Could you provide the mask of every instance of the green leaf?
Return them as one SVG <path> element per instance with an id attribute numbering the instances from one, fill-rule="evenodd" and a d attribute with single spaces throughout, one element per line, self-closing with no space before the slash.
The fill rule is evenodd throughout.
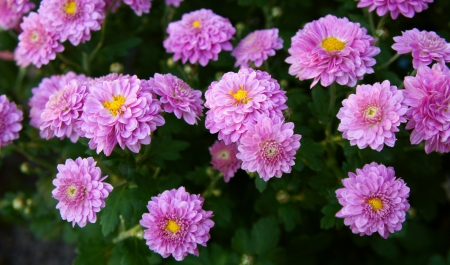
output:
<path id="1" fill-rule="evenodd" d="M 277 223 L 276 218 L 271 216 L 260 219 L 253 227 L 251 233 L 252 238 L 252 242 L 256 247 L 256 253 L 262 256 L 266 255 L 269 251 L 277 246 L 280 235 L 280 230 Z"/>
<path id="2" fill-rule="evenodd" d="M 167 160 L 173 161 L 181 158 L 180 152 L 186 149 L 190 144 L 186 142 L 178 140 L 173 140 L 170 135 L 159 138 L 152 139 L 150 155 L 150 161 L 154 164 L 160 167 L 164 167 L 164 161 Z"/>
<path id="3" fill-rule="evenodd" d="M 138 45 L 142 42 L 142 39 L 141 39 L 137 37 L 127 37 L 129 38 L 125 38 L 118 42 L 114 42 L 114 44 L 108 45 L 103 48 L 99 53 L 99 55 L 107 57 L 112 58 L 117 55 L 118 56 L 127 56 L 128 54 L 128 50 Z"/>
<path id="4" fill-rule="evenodd" d="M 133 207 L 132 206 L 135 199 L 134 195 L 128 187 L 128 185 L 124 185 L 120 187 L 113 190 L 105 201 L 106 207 L 102 210 L 102 214 L 100 220 L 102 227 L 102 232 L 105 237 L 115 229 L 119 222 L 119 217 L 121 214 L 124 219 L 130 219 L 131 217 Z"/>
<path id="5" fill-rule="evenodd" d="M 267 184 L 268 184 L 264 179 L 258 176 L 256 177 L 255 178 L 255 185 L 256 187 L 259 191 L 261 193 L 267 188 Z"/>
<path id="6" fill-rule="evenodd" d="M 301 161 L 307 166 L 313 170 L 316 171 L 322 171 L 324 167 L 324 164 L 321 158 L 323 154 L 323 148 L 312 140 L 308 138 L 306 138 L 301 140 L 301 146 L 297 152 L 296 159 L 296 161 Z"/>
<path id="7" fill-rule="evenodd" d="M 313 102 L 309 104 L 312 114 L 319 118 L 319 123 L 323 124 L 327 124 L 329 120 L 329 96 L 326 90 L 320 86 L 316 86 L 311 90 L 312 98 Z"/>
<path id="8" fill-rule="evenodd" d="M 248 253 L 253 254 L 257 251 L 255 251 L 255 246 L 252 241 L 252 240 L 248 231 L 243 228 L 239 228 L 235 233 L 231 241 L 232 247 L 234 250 L 240 253 Z"/>
<path id="9" fill-rule="evenodd" d="M 125 250 L 121 264 L 124 265 L 149 264 L 147 260 L 147 259 L 150 255 L 150 251 L 145 243 L 144 239 L 132 238 L 127 240 L 124 243 L 124 250 Z"/>
<path id="10" fill-rule="evenodd" d="M 286 231 L 290 232 L 294 229 L 296 224 L 300 223 L 301 220 L 300 215 L 298 208 L 290 204 L 279 205 L 279 215 L 280 221 L 284 224 Z"/>
<path id="11" fill-rule="evenodd" d="M 337 224 L 338 219 L 335 217 L 336 213 L 340 210 L 342 206 L 338 204 L 337 200 L 334 196 L 332 200 L 331 198 L 331 203 L 330 203 L 323 207 L 321 211 L 324 215 L 321 220 L 321 228 L 324 229 L 329 229 L 333 227 Z"/>
<path id="12" fill-rule="evenodd" d="M 136 163 L 133 155 L 132 154 L 128 154 L 125 158 L 122 159 L 118 166 L 120 171 L 124 178 L 125 178 L 128 180 L 133 179 L 135 173 L 136 167 Z"/>
<path id="13" fill-rule="evenodd" d="M 97 241 L 93 241 L 95 242 L 91 242 L 80 245 L 77 247 L 76 252 L 78 255 L 74 261 L 74 265 L 86 265 L 90 264 L 101 265 L 107 264 L 107 259 L 105 253 L 107 253 L 108 249 L 106 245 L 101 242 Z"/>

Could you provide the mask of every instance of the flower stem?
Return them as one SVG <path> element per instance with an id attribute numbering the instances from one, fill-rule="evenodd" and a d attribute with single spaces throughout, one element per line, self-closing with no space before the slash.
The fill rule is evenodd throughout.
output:
<path id="1" fill-rule="evenodd" d="M 77 63 L 69 59 L 68 59 L 61 54 L 59 53 L 58 52 L 57 57 L 64 63 L 73 67 L 77 69 L 77 71 L 79 71 L 83 72 L 83 68 Z"/>
<path id="2" fill-rule="evenodd" d="M 377 68 L 377 70 L 383 69 L 384 68 L 388 66 L 396 60 L 397 60 L 400 55 L 401 54 L 397 53 L 392 57 L 385 63 Z"/>
<path id="3" fill-rule="evenodd" d="M 143 233 L 142 226 L 139 224 L 138 224 L 128 230 L 120 232 L 118 236 L 117 237 L 113 239 L 113 243 L 117 243 L 122 241 L 128 238 L 133 237 L 143 238 Z"/>
<path id="4" fill-rule="evenodd" d="M 333 111 L 335 105 L 336 97 L 336 86 L 334 81 L 330 86 L 330 95 L 329 110 L 328 110 L 331 115 L 333 115 L 332 111 Z M 331 122 L 332 118 L 330 121 Z"/>
<path id="5" fill-rule="evenodd" d="M 369 19 L 370 31 L 371 31 L 373 36 L 377 35 L 376 34 L 375 24 L 374 23 L 373 16 L 372 12 L 368 11 L 368 8 L 365 9 L 365 10 L 368 14 Z"/>

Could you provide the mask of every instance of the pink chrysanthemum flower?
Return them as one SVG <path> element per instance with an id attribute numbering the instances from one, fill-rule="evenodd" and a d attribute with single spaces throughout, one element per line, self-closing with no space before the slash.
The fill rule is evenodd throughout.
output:
<path id="1" fill-rule="evenodd" d="M 36 6 L 28 0 L 2 0 L 0 3 L 0 28 L 7 30 L 15 28 L 20 22 L 24 14 L 28 13 L 32 9 Z"/>
<path id="2" fill-rule="evenodd" d="M 211 163 L 215 169 L 220 171 L 224 176 L 224 180 L 227 184 L 240 167 L 242 162 L 235 156 L 238 152 L 237 145 L 236 143 L 232 143 L 228 145 L 221 141 L 216 141 L 209 149 L 212 158 Z"/>
<path id="3" fill-rule="evenodd" d="M 211 219 L 213 215 L 212 211 L 206 211 L 202 209 L 204 199 L 198 195 L 192 195 L 187 192 L 183 186 L 179 188 L 166 191 L 151 199 L 147 206 L 149 213 L 144 213 L 139 223 L 145 228 L 144 233 L 144 237 L 149 248 L 166 258 L 171 255 L 178 261 L 182 260 L 189 254 L 199 255 L 197 243 L 205 247 L 210 237 L 209 230 L 215 225 Z"/>
<path id="4" fill-rule="evenodd" d="M 396 140 L 395 133 L 399 131 L 398 127 L 401 122 L 407 122 L 403 115 L 407 112 L 407 107 L 403 102 L 403 97 L 402 90 L 398 90 L 396 86 L 391 86 L 387 80 L 382 83 L 376 83 L 373 85 L 360 85 L 356 87 L 356 94 L 352 94 L 342 102 L 343 106 L 339 111 L 337 116 L 341 121 L 338 128 L 339 131 L 343 132 L 343 138 L 349 139 L 351 145 L 356 145 L 361 149 L 365 148 L 369 145 L 373 150 L 381 151 L 385 144 L 393 148 Z"/>
<path id="5" fill-rule="evenodd" d="M 256 67 L 260 67 L 264 61 L 268 59 L 268 56 L 272 56 L 275 55 L 275 50 L 280 50 L 283 46 L 283 40 L 278 37 L 278 29 L 274 28 L 274 29 L 257 30 L 251 33 L 241 40 L 237 46 L 233 51 L 231 55 L 237 59 L 234 67 L 250 67 L 250 63 L 253 62 Z"/>
<path id="6" fill-rule="evenodd" d="M 221 50 L 232 50 L 232 46 L 229 41 L 235 33 L 235 29 L 226 17 L 224 18 L 207 9 L 201 9 L 183 15 L 182 20 L 170 23 L 167 29 L 168 37 L 163 43 L 164 47 L 168 53 L 174 53 L 173 58 L 175 62 L 181 58 L 183 65 L 188 60 L 193 64 L 198 61 L 202 66 L 206 66 L 210 60 L 217 60 Z"/>
<path id="7" fill-rule="evenodd" d="M 32 63 L 39 68 L 43 65 L 47 65 L 50 60 L 55 60 L 57 52 L 62 52 L 65 48 L 57 41 L 57 37 L 53 32 L 48 30 L 45 25 L 41 16 L 34 12 L 31 12 L 23 21 L 20 26 L 23 31 L 19 36 L 19 42 L 15 52 L 15 59 L 18 66 L 25 67 Z"/>
<path id="8" fill-rule="evenodd" d="M 123 0 L 124 3 L 130 6 L 135 13 L 136 15 L 140 16 L 144 13 L 148 13 L 150 12 L 151 4 L 151 0 Z"/>
<path id="9" fill-rule="evenodd" d="M 178 7 L 179 7 L 180 3 L 184 1 L 185 0 L 165 0 L 165 4 L 168 6 L 173 5 L 171 6 Z"/>
<path id="10" fill-rule="evenodd" d="M 427 66 L 420 66 L 415 77 L 409 76 L 405 78 L 404 82 L 405 86 L 404 97 L 404 103 L 410 107 L 406 113 L 406 117 L 408 121 L 406 128 L 408 130 L 413 129 L 410 138 L 412 144 L 418 144 L 425 139 L 425 148 L 426 154 L 435 151 L 445 153 L 450 152 L 450 114 L 449 110 L 450 102 L 450 70 L 445 64 L 434 64 L 431 69 Z"/>
<path id="11" fill-rule="evenodd" d="M 221 80 L 213 82 L 205 93 L 206 101 L 204 106 L 210 109 L 206 114 L 206 119 L 205 126 L 212 133 L 219 133 L 218 138 L 228 144 L 232 142 L 238 142 L 242 134 L 247 130 L 245 125 L 250 123 L 255 124 L 259 115 L 264 115 L 270 117 L 283 117 L 282 110 L 287 108 L 285 103 L 287 99 L 285 95 L 286 92 L 280 89 L 279 83 L 266 72 L 249 68 L 241 68 L 238 73 L 230 72 L 224 74 Z"/>
<path id="12" fill-rule="evenodd" d="M 90 90 L 85 103 L 82 116 L 83 121 L 81 129 L 84 137 L 90 138 L 89 146 L 92 150 L 96 148 L 98 154 L 102 149 L 106 156 L 110 155 L 117 143 L 123 149 L 126 147 L 135 153 L 139 152 L 141 144 L 150 144 L 151 139 L 150 136 L 151 132 L 155 131 L 157 126 L 163 125 L 165 121 L 160 114 L 162 112 L 160 103 L 155 97 L 153 93 L 147 86 L 143 86 L 137 76 L 131 76 L 125 75 L 113 80 L 101 79 L 93 82 L 89 89 Z"/>
<path id="13" fill-rule="evenodd" d="M 363 235 L 370 235 L 377 231 L 383 238 L 387 238 L 389 234 L 401 230 L 402 224 L 405 220 L 406 212 L 410 206 L 407 199 L 409 195 L 410 190 L 402 179 L 396 179 L 394 168 L 388 167 L 372 162 L 371 164 L 367 164 L 361 169 L 356 169 L 356 174 L 352 172 L 348 173 L 349 178 L 341 179 L 344 187 L 336 190 L 337 199 L 343 207 L 335 216 L 344 219 L 344 224 L 350 227 L 353 233 Z"/>
<path id="14" fill-rule="evenodd" d="M 52 184 L 57 187 L 52 192 L 52 196 L 59 201 L 55 208 L 60 210 L 62 219 L 72 223 L 74 227 L 76 223 L 80 227 L 84 227 L 88 221 L 91 223 L 95 223 L 97 219 L 96 213 L 100 211 L 105 205 L 105 200 L 113 189 L 112 185 L 103 181 L 107 176 L 101 177 L 101 171 L 99 167 L 96 167 L 96 163 L 92 157 L 86 158 L 79 157 L 75 161 L 71 159 L 67 159 L 65 163 L 57 166 L 58 172 Z"/>
<path id="15" fill-rule="evenodd" d="M 75 46 L 90 39 L 91 35 L 90 31 L 95 31 L 101 29 L 101 24 L 105 16 L 105 12 L 104 8 L 105 4 L 105 0 L 42 0 L 38 13 L 44 18 L 44 22 L 49 31 L 53 32 L 58 37 L 61 42 L 68 40 Z"/>
<path id="16" fill-rule="evenodd" d="M 5 95 L 0 95 L 0 148 L 9 144 L 14 140 L 19 138 L 19 132 L 22 128 L 21 122 L 23 119 L 23 111 L 19 110 L 14 102 L 10 102 Z"/>
<path id="17" fill-rule="evenodd" d="M 414 29 L 402 32 L 402 36 L 398 36 L 393 38 L 395 42 L 391 47 L 399 53 L 399 54 L 412 53 L 413 61 L 413 66 L 416 70 L 421 65 L 427 65 L 431 64 L 433 60 L 441 63 L 446 62 L 450 62 L 450 44 L 440 37 L 435 32 L 421 31 L 415 28 Z"/>
<path id="18" fill-rule="evenodd" d="M 359 0 L 357 7 L 362 8 L 369 7 L 369 13 L 376 9 L 376 13 L 380 16 L 383 16 L 389 12 L 392 18 L 392 19 L 396 19 L 400 13 L 404 16 L 409 18 L 413 17 L 415 13 L 419 13 L 428 8 L 428 3 L 432 3 L 434 0 L 404 0 L 400 1 L 394 0 Z"/>
<path id="19" fill-rule="evenodd" d="M 203 100 L 201 99 L 202 93 L 200 90 L 195 90 L 182 80 L 177 77 L 170 74 L 165 74 L 163 75 L 156 73 L 154 77 L 149 79 L 149 85 L 157 95 L 161 96 L 160 101 L 162 102 L 164 110 L 169 113 L 174 113 L 177 118 L 179 119 L 183 118 L 189 125 L 197 124 L 197 122 L 203 114 Z"/>
<path id="20" fill-rule="evenodd" d="M 371 36 L 367 34 L 367 29 L 360 27 L 359 23 L 350 22 L 347 18 L 338 18 L 332 15 L 327 16 L 306 24 L 303 30 L 299 30 L 292 39 L 292 44 L 288 51 L 291 55 L 285 61 L 291 65 L 289 69 L 289 74 L 293 75 L 301 80 L 314 79 L 311 88 L 320 81 L 321 85 L 325 87 L 330 85 L 335 81 L 341 85 L 355 86 L 357 81 L 362 79 L 365 74 L 369 74 L 375 71 L 371 68 L 376 62 L 373 57 L 380 52 L 380 48 L 373 46 L 375 39 Z"/>
<path id="21" fill-rule="evenodd" d="M 65 86 L 55 94 L 51 95 L 41 115 L 41 123 L 40 125 L 41 135 L 48 139 L 56 136 L 62 139 L 67 137 L 74 143 L 79 139 L 79 133 L 78 131 L 81 126 L 82 121 L 81 118 L 82 111 L 88 91 L 86 85 L 76 80 L 73 80 Z"/>
<path id="22" fill-rule="evenodd" d="M 294 134 L 294 125 L 292 122 L 284 123 L 282 119 L 278 117 L 271 118 L 263 116 L 260 116 L 256 124 L 247 124 L 248 130 L 242 137 L 238 146 L 239 153 L 235 156 L 243 162 L 241 168 L 250 172 L 258 172 L 259 176 L 266 181 L 273 177 L 281 178 L 282 174 L 291 172 L 291 168 L 295 163 L 294 161 L 296 152 L 300 147 L 300 143 L 301 135 Z"/>

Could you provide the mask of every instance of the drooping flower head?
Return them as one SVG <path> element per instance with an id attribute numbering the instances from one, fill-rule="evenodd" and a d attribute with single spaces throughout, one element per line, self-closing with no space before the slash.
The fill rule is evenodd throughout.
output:
<path id="1" fill-rule="evenodd" d="M 96 167 L 96 163 L 92 157 L 86 158 L 79 157 L 75 161 L 71 159 L 67 159 L 65 163 L 57 166 L 58 172 L 52 184 L 57 187 L 52 192 L 52 196 L 59 201 L 55 208 L 60 210 L 61 218 L 71 223 L 74 227 L 76 223 L 80 227 L 84 227 L 88 221 L 91 223 L 95 223 L 97 219 L 96 213 L 100 211 L 105 205 L 105 200 L 113 189 L 112 185 L 103 181 L 107 176 L 102 177 L 100 168 Z"/>
<path id="2" fill-rule="evenodd" d="M 75 46 L 91 39 L 91 35 L 90 31 L 95 31 L 101 29 L 101 24 L 105 16 L 105 12 L 104 8 L 105 4 L 105 0 L 42 0 L 38 12 L 44 19 L 45 26 L 58 37 L 61 42 L 68 40 Z"/>
<path id="3" fill-rule="evenodd" d="M 82 117 L 83 121 L 81 129 L 84 137 L 91 139 L 88 146 L 92 149 L 96 149 L 98 153 L 102 151 L 109 157 L 117 143 L 123 149 L 126 147 L 135 153 L 139 152 L 141 144 L 150 144 L 151 139 L 150 135 L 157 127 L 164 124 L 164 118 L 160 115 L 161 111 L 160 102 L 156 99 L 153 93 L 147 86 L 143 86 L 137 76 L 127 76 L 119 76 L 115 79 L 107 80 L 111 78 L 98 79 L 92 83 L 88 96 L 84 105 Z"/>
<path id="4" fill-rule="evenodd" d="M 241 168 L 250 172 L 258 172 L 259 176 L 266 181 L 273 177 L 281 178 L 282 174 L 291 172 L 291 168 L 294 164 L 296 151 L 300 148 L 300 143 L 301 135 L 294 134 L 294 125 L 292 122 L 284 123 L 283 119 L 277 117 L 271 118 L 263 116 L 259 116 L 256 124 L 247 124 L 248 129 L 242 137 L 238 146 L 238 151 L 237 158 L 243 161 Z"/>
<path id="5" fill-rule="evenodd" d="M 347 18 L 338 18 L 332 15 L 328 15 L 319 19 L 306 24 L 303 29 L 299 30 L 292 39 L 292 44 L 288 51 L 291 55 L 285 61 L 291 65 L 289 69 L 289 74 L 293 75 L 301 80 L 314 79 L 311 88 L 320 81 L 321 85 L 325 87 L 330 85 L 335 81 L 341 85 L 355 86 L 357 81 L 362 79 L 365 74 L 369 74 L 375 71 L 371 68 L 376 62 L 373 57 L 381 52 L 378 47 L 373 46 L 375 39 L 371 36 L 367 34 L 367 29 L 360 27 L 359 23 L 350 22 Z"/>
<path id="6" fill-rule="evenodd" d="M 15 28 L 20 22 L 24 14 L 28 13 L 32 9 L 36 6 L 28 0 L 2 0 L 0 3 L 0 28 L 7 30 Z"/>
<path id="7" fill-rule="evenodd" d="M 418 144 L 425 139 L 425 148 L 426 154 L 435 151 L 445 153 L 450 152 L 450 113 L 449 109 L 450 103 L 450 70 L 445 64 L 434 64 L 431 69 L 427 66 L 420 66 L 415 77 L 409 76 L 405 78 L 404 82 L 405 86 L 404 97 L 404 103 L 409 106 L 406 116 L 408 122 L 406 126 L 407 130 L 413 129 L 410 138 L 412 144 Z"/>
<path id="8" fill-rule="evenodd" d="M 256 67 L 260 67 L 264 61 L 268 59 L 268 56 L 272 56 L 275 55 L 275 50 L 280 50 L 283 46 L 283 40 L 278 37 L 278 29 L 274 28 L 274 29 L 257 30 L 251 33 L 241 40 L 238 45 L 234 49 L 232 54 L 236 59 L 235 67 L 250 67 L 250 63 L 253 62 Z"/>
<path id="9" fill-rule="evenodd" d="M 141 16 L 143 12 L 144 13 L 148 13 L 150 12 L 151 4 L 151 0 L 123 0 L 124 3 L 130 6 L 135 13 L 136 15 Z"/>
<path id="10" fill-rule="evenodd" d="M 185 82 L 177 77 L 170 74 L 165 74 L 163 75 L 156 73 L 154 77 L 149 79 L 149 85 L 155 93 L 162 97 L 159 99 L 162 103 L 164 110 L 169 113 L 174 113 L 177 118 L 179 119 L 183 118 L 189 125 L 197 124 L 197 122 L 203 114 L 203 101 L 201 98 L 202 92 L 199 90 L 194 90 Z"/>
<path id="11" fill-rule="evenodd" d="M 363 235 L 370 235 L 377 232 L 384 238 L 387 238 L 389 234 L 401 230 L 402 224 L 405 220 L 406 212 L 410 206 L 407 199 L 409 195 L 410 190 L 402 179 L 396 179 L 393 167 L 385 167 L 384 165 L 373 162 L 371 164 L 367 164 L 361 169 L 356 169 L 356 174 L 352 172 L 348 173 L 349 178 L 341 180 L 345 188 L 336 189 L 336 195 L 339 202 L 343 207 L 335 216 L 344 219 L 344 224 L 350 227 L 353 233 Z"/>
<path id="12" fill-rule="evenodd" d="M 416 70 L 421 65 L 429 65 L 434 61 L 442 63 L 446 62 L 450 62 L 450 43 L 448 43 L 434 32 L 420 31 L 415 28 L 413 29 L 402 32 L 402 36 L 398 36 L 393 38 L 395 42 L 391 47 L 399 53 L 399 54 L 412 53 L 413 61 L 413 66 Z"/>
<path id="13" fill-rule="evenodd" d="M 171 6 L 178 7 L 179 7 L 180 3 L 184 1 L 185 0 L 165 0 L 165 4 L 168 6 L 173 5 Z"/>
<path id="14" fill-rule="evenodd" d="M 428 3 L 432 3 L 434 0 L 405 0 L 401 1 L 393 0 L 359 0 L 357 7 L 362 8 L 369 7 L 369 12 L 376 10 L 376 13 L 381 17 L 390 12 L 391 18 L 393 19 L 397 19 L 398 15 L 401 14 L 406 17 L 411 18 L 413 17 L 415 13 L 419 13 L 428 8 Z"/>
<path id="15" fill-rule="evenodd" d="M 242 162 L 235 156 L 238 152 L 237 145 L 236 143 L 232 143 L 228 145 L 221 141 L 216 141 L 209 149 L 212 158 L 211 163 L 215 169 L 220 171 L 224 176 L 224 180 L 227 184 L 240 167 Z"/>
<path id="16" fill-rule="evenodd" d="M 398 126 L 407 120 L 403 117 L 407 110 L 407 106 L 403 102 L 403 97 L 402 90 L 398 90 L 396 86 L 391 86 L 387 80 L 382 83 L 376 83 L 373 85 L 360 85 L 356 87 L 356 94 L 352 94 L 342 102 L 343 106 L 339 111 L 337 116 L 341 121 L 338 128 L 339 131 L 343 132 L 343 138 L 350 140 L 350 145 L 356 145 L 361 149 L 365 148 L 369 145 L 373 150 L 381 151 L 385 144 L 393 148 L 396 140 L 395 133 L 399 131 Z"/>
<path id="17" fill-rule="evenodd" d="M 23 119 L 23 111 L 19 110 L 14 102 L 9 102 L 8 98 L 4 95 L 0 95 L 0 148 L 9 144 L 14 140 L 19 138 L 19 132 L 22 128 L 21 122 Z"/>
<path id="18" fill-rule="evenodd" d="M 199 255 L 198 244 L 205 246 L 210 237 L 209 230 L 215 225 L 211 219 L 213 215 L 212 211 L 206 211 L 202 209 L 204 199 L 198 195 L 192 195 L 187 192 L 183 186 L 177 189 L 167 190 L 155 197 L 152 197 L 147 206 L 149 213 L 144 213 L 139 223 L 145 228 L 144 233 L 144 238 L 150 249 L 166 258 L 171 255 L 178 261 L 182 260 L 189 254 Z"/>
<path id="19" fill-rule="evenodd" d="M 181 59 L 183 64 L 189 60 L 192 64 L 199 62 L 201 66 L 206 66 L 210 60 L 217 60 L 219 53 L 223 50 L 232 50 L 232 46 L 229 41 L 235 33 L 235 29 L 226 17 L 224 18 L 207 9 L 202 9 L 182 15 L 182 20 L 170 23 L 167 29 L 168 37 L 163 43 L 165 48 L 168 53 L 174 53 L 173 57 L 174 61 Z"/>
<path id="20" fill-rule="evenodd" d="M 17 65 L 24 67 L 28 66 L 29 64 L 33 64 L 39 68 L 43 65 L 47 65 L 50 60 L 55 60 L 57 52 L 61 52 L 65 49 L 57 40 L 57 36 L 46 27 L 42 17 L 35 12 L 31 12 L 23 21 L 20 26 L 23 31 L 19 36 L 19 42 L 14 54 Z"/>
<path id="21" fill-rule="evenodd" d="M 285 104 L 286 100 L 285 91 L 281 90 L 277 81 L 270 76 L 267 72 L 245 68 L 241 68 L 238 73 L 230 72 L 224 74 L 221 80 L 213 82 L 205 93 L 206 101 L 204 106 L 210 109 L 206 114 L 206 119 L 205 126 L 212 133 L 219 133 L 218 138 L 228 144 L 232 142 L 238 142 L 242 134 L 247 130 L 245 125 L 249 123 L 255 124 L 259 116 L 264 115 L 270 117 L 278 116 L 283 117 L 282 111 L 288 107 Z"/>

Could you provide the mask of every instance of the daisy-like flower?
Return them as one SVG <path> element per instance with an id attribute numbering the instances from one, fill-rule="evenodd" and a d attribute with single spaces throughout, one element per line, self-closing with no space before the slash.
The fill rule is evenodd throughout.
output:
<path id="1" fill-rule="evenodd" d="M 377 62 L 373 57 L 380 52 L 380 48 L 373 46 L 375 39 L 371 36 L 367 34 L 367 29 L 360 27 L 359 23 L 350 22 L 347 18 L 338 18 L 332 15 L 327 16 L 306 24 L 303 29 L 298 31 L 292 39 L 292 44 L 288 51 L 291 55 L 285 61 L 291 65 L 289 69 L 289 74 L 295 76 L 301 80 L 314 79 L 311 88 L 320 81 L 321 85 L 325 87 L 330 85 L 335 81 L 341 85 L 355 86 L 357 81 L 362 79 L 365 74 L 369 74 L 375 71 L 371 68 Z"/>
<path id="2" fill-rule="evenodd" d="M 434 64 L 431 69 L 427 66 L 420 66 L 415 77 L 409 76 L 405 78 L 404 82 L 405 86 L 404 97 L 404 103 L 409 106 L 406 116 L 408 122 L 406 126 L 407 130 L 414 129 L 411 133 L 410 140 L 412 144 L 418 144 L 425 139 L 425 148 L 426 154 L 435 151 L 445 153 L 450 152 L 450 114 L 449 110 L 450 102 L 450 69 L 444 64 Z"/>
<path id="3" fill-rule="evenodd" d="M 393 167 L 388 167 L 372 162 L 371 164 L 367 164 L 361 169 L 356 169 L 356 174 L 352 172 L 348 173 L 349 178 L 341 180 L 345 188 L 336 189 L 336 195 L 339 202 L 343 207 L 335 216 L 344 219 L 344 224 L 350 227 L 353 233 L 363 235 L 370 235 L 373 233 L 378 232 L 383 238 L 387 238 L 389 234 L 401 230 L 402 224 L 405 220 L 406 212 L 410 206 L 407 199 L 409 195 L 410 190 L 402 179 L 396 179 Z"/>
<path id="4" fill-rule="evenodd" d="M 65 163 L 57 166 L 58 172 L 52 184 L 57 187 L 52 192 L 52 196 L 59 201 L 55 208 L 60 210 L 61 218 L 71 223 L 74 227 L 76 223 L 80 227 L 84 227 L 88 221 L 91 223 L 95 223 L 97 219 L 96 213 L 100 211 L 105 205 L 105 200 L 113 189 L 112 185 L 103 181 L 107 176 L 101 177 L 101 171 L 99 167 L 96 167 L 96 163 L 92 157 L 86 158 L 79 157 L 75 161 L 71 159 L 67 159 Z"/>
<path id="5" fill-rule="evenodd" d="M 47 140 L 55 136 L 63 139 L 67 136 L 74 143 L 79 139 L 79 133 L 78 131 L 82 124 L 81 116 L 83 107 L 87 94 L 88 90 L 85 84 L 81 83 L 76 80 L 73 80 L 65 86 L 55 94 L 51 95 L 41 115 L 41 125 L 40 123 L 41 136 L 44 136 Z"/>
<path id="6" fill-rule="evenodd" d="M 413 66 L 416 70 L 421 65 L 427 65 L 431 64 L 433 60 L 437 62 L 450 62 L 450 44 L 440 37 L 435 32 L 421 31 L 416 28 L 402 32 L 402 36 L 398 36 L 393 38 L 395 42 L 391 47 L 400 54 L 412 53 L 413 61 Z"/>
<path id="7" fill-rule="evenodd" d="M 148 13 L 150 12 L 151 4 L 151 0 L 123 0 L 124 3 L 130 6 L 135 13 L 136 15 L 140 16 L 144 13 Z"/>
<path id="8" fill-rule="evenodd" d="M 211 219 L 213 215 L 212 211 L 206 211 L 202 209 L 204 199 L 198 195 L 192 195 L 187 192 L 183 186 L 179 188 L 166 191 L 156 197 L 152 197 L 147 206 L 149 213 L 144 213 L 139 223 L 145 228 L 144 233 L 144 238 L 150 249 L 166 258 L 171 255 L 178 261 L 182 260 L 189 254 L 199 255 L 198 244 L 205 246 L 210 237 L 209 230 L 215 225 Z"/>
<path id="9" fill-rule="evenodd" d="M 141 80 L 134 76 L 119 76 L 115 79 L 107 80 L 111 78 L 98 79 L 90 86 L 88 95 L 85 102 L 82 116 L 83 122 L 81 128 L 84 137 L 91 139 L 88 146 L 92 149 L 96 149 L 98 154 L 102 151 L 109 157 L 117 143 L 123 149 L 126 147 L 135 153 L 139 152 L 141 144 L 150 144 L 151 139 L 150 136 L 151 132 L 155 131 L 157 126 L 163 125 L 165 121 L 160 114 L 162 112 L 160 103 L 156 98 L 151 90 L 147 86 L 143 86 Z"/>
<path id="10" fill-rule="evenodd" d="M 47 65 L 50 60 L 55 60 L 57 52 L 61 52 L 65 49 L 57 40 L 57 36 L 46 27 L 42 17 L 35 12 L 31 12 L 23 21 L 20 26 L 23 31 L 19 36 L 19 42 L 14 54 L 17 65 L 25 67 L 32 63 L 39 68 L 43 65 Z"/>
<path id="11" fill-rule="evenodd" d="M 343 138 L 349 139 L 351 145 L 356 145 L 361 149 L 370 146 L 373 150 L 381 151 L 385 144 L 393 148 L 396 140 L 395 133 L 399 131 L 398 126 L 407 120 L 403 117 L 407 110 L 407 106 L 403 102 L 403 97 L 402 90 L 398 90 L 396 86 L 391 86 L 387 80 L 382 83 L 376 83 L 373 85 L 360 85 L 356 87 L 356 94 L 352 94 L 342 102 L 343 106 L 339 111 L 337 116 L 341 121 L 338 128 L 339 131 L 343 132 Z"/>
<path id="12" fill-rule="evenodd" d="M 274 29 L 257 30 L 251 33 L 241 40 L 237 46 L 233 51 L 231 55 L 235 57 L 236 59 L 235 67 L 250 67 L 250 63 L 253 62 L 256 67 L 260 67 L 264 61 L 268 59 L 268 56 L 272 56 L 275 55 L 275 50 L 280 50 L 283 46 L 283 40 L 278 37 L 278 29 L 274 28 Z"/>
<path id="13" fill-rule="evenodd" d="M 221 141 L 216 141 L 209 149 L 212 158 L 211 163 L 215 169 L 220 171 L 224 176 L 224 180 L 227 184 L 237 171 L 242 163 L 236 156 L 238 152 L 237 145 L 236 143 L 232 143 L 228 145 Z"/>
<path id="14" fill-rule="evenodd" d="M 23 119 L 23 111 L 19 110 L 14 102 L 10 102 L 5 95 L 0 95 L 0 148 L 9 144 L 14 140 L 19 138 L 19 132 L 22 128 L 21 122 Z"/>
<path id="15" fill-rule="evenodd" d="M 182 20 L 170 23 L 167 29 L 168 38 L 162 43 L 168 53 L 174 53 L 173 60 L 176 61 L 181 59 L 183 64 L 189 60 L 192 64 L 199 62 L 201 66 L 206 66 L 210 60 L 217 60 L 219 53 L 223 50 L 232 50 L 232 46 L 229 41 L 235 33 L 235 29 L 226 17 L 224 18 L 207 9 L 202 9 L 182 15 Z"/>
<path id="16" fill-rule="evenodd" d="M 369 7 L 369 12 L 376 10 L 376 12 L 379 16 L 383 16 L 389 12 L 392 18 L 392 19 L 396 19 L 400 13 L 401 14 L 406 17 L 411 18 L 413 17 L 415 13 L 419 13 L 428 8 L 428 3 L 432 3 L 434 0 L 404 0 L 400 1 L 394 0 L 359 0 L 357 7 L 362 8 Z"/>
<path id="17" fill-rule="evenodd" d="M 270 76 L 267 72 L 245 68 L 241 68 L 238 73 L 230 72 L 224 74 L 221 80 L 213 82 L 205 93 L 206 101 L 204 106 L 210 109 L 206 114 L 206 119 L 205 126 L 212 133 L 219 133 L 218 138 L 228 144 L 232 142 L 238 142 L 242 134 L 247 130 L 245 125 L 250 123 L 252 124 L 256 123 L 258 116 L 263 115 L 270 117 L 283 117 L 282 110 L 287 108 L 285 103 L 287 99 L 285 95 L 286 92 L 280 89 L 278 82 Z"/>
<path id="18" fill-rule="evenodd" d="M 165 0 L 165 4 L 168 6 L 173 5 L 171 6 L 178 7 L 179 7 L 180 3 L 184 1 L 182 0 Z"/>
<path id="19" fill-rule="evenodd" d="M 260 116 L 256 124 L 247 124 L 248 130 L 242 137 L 238 146 L 239 153 L 235 156 L 243 162 L 241 168 L 250 172 L 258 172 L 259 176 L 266 181 L 273 177 L 281 178 L 282 174 L 291 172 L 291 168 L 295 163 L 294 161 L 296 152 L 300 147 L 300 143 L 301 135 L 294 134 L 294 125 L 292 122 L 284 123 L 282 119 L 278 117 L 271 118 L 263 116 Z"/>
<path id="20" fill-rule="evenodd" d="M 154 77 L 149 79 L 149 85 L 155 93 L 161 96 L 160 101 L 162 102 L 164 110 L 169 113 L 174 113 L 177 118 L 179 119 L 183 118 L 189 125 L 197 124 L 197 122 L 203 114 L 203 101 L 201 98 L 202 92 L 199 90 L 195 90 L 182 80 L 177 77 L 170 74 L 165 74 L 163 75 L 156 73 Z"/>
<path id="21" fill-rule="evenodd" d="M 2 0 L 0 3 L 0 28 L 7 30 L 15 28 L 20 22 L 24 14 L 28 13 L 32 9 L 36 6 L 28 0 Z"/>
<path id="22" fill-rule="evenodd" d="M 105 0 L 42 0 L 38 12 L 44 19 L 45 26 L 58 37 L 61 42 L 68 40 L 75 46 L 88 40 L 92 37 L 90 31 L 95 31 L 101 29 L 101 24 L 105 16 L 105 12 L 104 8 L 105 4 Z"/>

